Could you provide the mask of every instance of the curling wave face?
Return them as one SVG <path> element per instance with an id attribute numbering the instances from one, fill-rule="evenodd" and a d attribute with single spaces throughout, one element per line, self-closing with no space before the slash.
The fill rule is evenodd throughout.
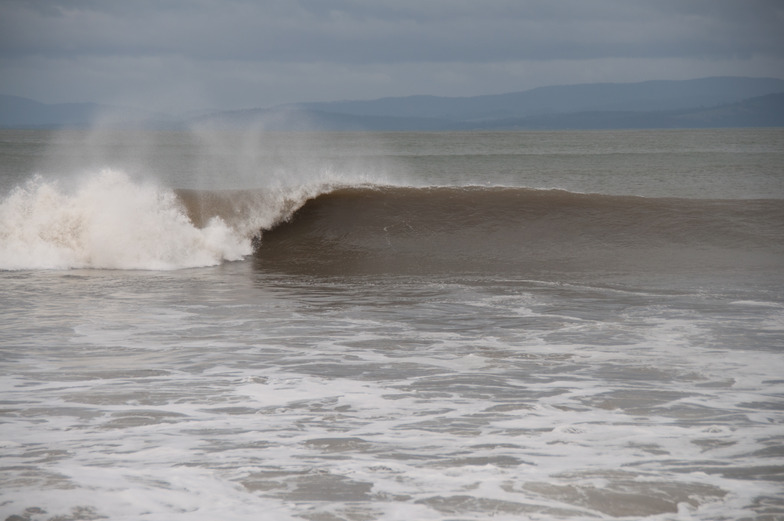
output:
<path id="1" fill-rule="evenodd" d="M 781 266 L 784 240 L 784 207 L 776 200 L 713 200 L 665 199 L 573 193 L 564 191 L 518 188 L 450 187 L 362 187 L 337 189 L 310 200 L 289 219 L 263 233 L 256 257 L 262 267 L 327 274 L 382 272 L 430 273 L 435 272 L 508 272 L 579 271 L 603 269 L 661 270 Z"/>

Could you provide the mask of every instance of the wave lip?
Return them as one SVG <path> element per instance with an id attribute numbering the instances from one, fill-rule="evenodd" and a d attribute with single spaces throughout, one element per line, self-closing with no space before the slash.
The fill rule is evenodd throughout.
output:
<path id="1" fill-rule="evenodd" d="M 174 192 L 151 184 L 135 183 L 124 173 L 113 170 L 105 170 L 84 180 L 74 191 L 64 191 L 57 183 L 36 178 L 16 189 L 0 204 L 0 270 L 89 268 L 162 270 L 216 265 L 224 261 L 238 260 L 253 252 L 249 241 L 216 216 L 199 229 L 192 223 Z"/>

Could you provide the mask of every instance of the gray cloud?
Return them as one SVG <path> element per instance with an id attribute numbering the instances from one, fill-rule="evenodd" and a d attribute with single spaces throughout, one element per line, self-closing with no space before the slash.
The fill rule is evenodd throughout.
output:
<path id="1" fill-rule="evenodd" d="M 776 0 L 668 0 L 650 1 L 606 0 L 586 1 L 454 0 L 263 0 L 137 0 L 133 2 L 102 0 L 5 0 L 0 6 L 0 92 L 43 97 L 45 101 L 84 100 L 115 101 L 124 97 L 133 102 L 159 105 L 160 98 L 173 98 L 184 106 L 191 102 L 223 107 L 262 106 L 288 101 L 427 93 L 457 95 L 518 90 L 555 82 L 625 81 L 719 74 L 784 76 L 784 3 Z"/>

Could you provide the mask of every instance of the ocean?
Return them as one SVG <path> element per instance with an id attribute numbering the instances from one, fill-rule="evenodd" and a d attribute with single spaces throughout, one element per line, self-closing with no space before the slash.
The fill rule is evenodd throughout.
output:
<path id="1" fill-rule="evenodd" d="M 775 520 L 784 519 L 784 129 L 517 132 L 279 133 L 256 130 L 118 131 L 98 128 L 81 131 L 0 131 L 0 518 L 11 521 L 142 520 L 307 520 Z"/>

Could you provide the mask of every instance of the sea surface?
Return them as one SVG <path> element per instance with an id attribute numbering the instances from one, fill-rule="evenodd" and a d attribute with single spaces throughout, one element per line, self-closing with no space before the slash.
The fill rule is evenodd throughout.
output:
<path id="1" fill-rule="evenodd" d="M 784 129 L 753 129 L 591 132 L 280 133 L 196 128 L 189 132 L 95 130 L 78 131 L 0 131 L 0 519 L 13 521 L 138 520 L 174 521 L 569 520 L 784 520 Z"/>

